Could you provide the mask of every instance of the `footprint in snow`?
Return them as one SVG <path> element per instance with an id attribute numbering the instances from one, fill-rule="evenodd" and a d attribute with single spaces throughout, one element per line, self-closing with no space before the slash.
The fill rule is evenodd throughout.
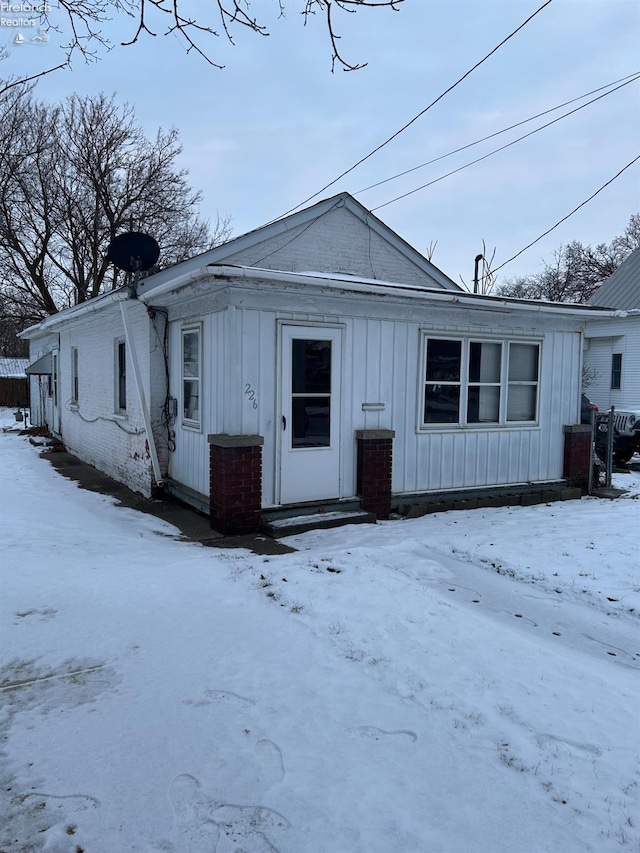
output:
<path id="1" fill-rule="evenodd" d="M 251 853 L 279 853 L 277 849 L 264 834 L 270 830 L 287 828 L 291 825 L 284 816 L 275 811 L 258 805 L 246 806 L 225 803 L 203 794 L 200 781 L 190 774 L 180 774 L 174 778 L 169 787 L 168 796 L 174 813 L 174 825 L 175 853 L 215 853 L 221 833 L 230 841 Z"/>
<path id="2" fill-rule="evenodd" d="M 409 730 L 404 730 L 386 731 L 373 726 L 361 726 L 348 729 L 349 733 L 366 740 L 380 741 L 392 739 L 396 739 L 407 740 L 413 742 L 417 741 L 417 734 Z"/>
<path id="3" fill-rule="evenodd" d="M 256 704 L 253 700 L 246 698 L 232 692 L 216 690 L 206 690 L 204 694 L 206 698 L 214 701 L 227 703 L 241 710 L 246 710 L 252 707 Z"/>
<path id="4" fill-rule="evenodd" d="M 169 788 L 169 798 L 174 816 L 174 837 L 176 842 L 175 849 L 176 853 L 215 853 L 221 830 L 209 816 L 212 807 L 217 805 L 204 796 L 201 792 L 200 782 L 189 774 L 180 774 L 174 778 Z"/>
<path id="5" fill-rule="evenodd" d="M 101 802 L 96 798 L 88 795 L 75 794 L 65 795 L 56 795 L 44 793 L 31 793 L 21 797 L 21 802 L 29 804 L 36 804 L 36 807 L 45 808 L 62 812 L 81 812 L 98 808 Z"/>
<path id="6" fill-rule="evenodd" d="M 254 751 L 257 759 L 260 765 L 264 782 L 268 785 L 278 784 L 284 780 L 285 773 L 282 755 L 280 748 L 272 741 L 268 739 L 261 739 L 255 744 Z"/>

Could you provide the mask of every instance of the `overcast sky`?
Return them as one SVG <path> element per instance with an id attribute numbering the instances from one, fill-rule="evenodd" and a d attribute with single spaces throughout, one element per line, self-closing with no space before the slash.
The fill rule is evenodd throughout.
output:
<path id="1" fill-rule="evenodd" d="M 161 37 L 163 22 L 151 19 L 159 34 L 130 47 L 116 46 L 90 66 L 77 57 L 72 68 L 49 75 L 38 84 L 37 95 L 52 102 L 71 94 L 117 93 L 117 100 L 131 103 L 141 124 L 151 136 L 159 126 L 179 128 L 184 148 L 181 164 L 188 169 L 192 186 L 203 191 L 203 215 L 230 214 L 235 236 L 277 217 L 326 185 L 407 123 L 536 10 L 544 0 L 406 0 L 396 13 L 387 8 L 335 15 L 341 47 L 348 60 L 369 62 L 362 71 L 331 73 L 331 49 L 320 18 L 304 26 L 299 12 L 303 0 L 287 0 L 288 18 L 277 20 L 277 0 L 253 0 L 253 10 L 269 24 L 270 38 L 239 30 L 233 47 L 224 38 L 201 40 L 211 57 L 227 67 L 219 71 L 185 50 L 178 36 Z M 578 103 L 516 130 L 365 192 L 367 187 L 540 112 L 640 70 L 640 3 L 636 0 L 555 0 L 466 80 L 381 151 L 318 196 L 316 200 L 347 190 L 371 210 L 464 164 L 575 107 Z M 422 253 L 437 241 L 433 262 L 454 280 L 472 281 L 474 261 L 485 240 L 489 252 L 496 248 L 494 267 L 501 264 L 557 222 L 640 154 L 640 81 L 631 84 L 511 148 L 405 198 L 375 210 L 375 214 Z M 536 271 L 561 243 L 574 239 L 587 243 L 604 242 L 623 232 L 631 215 L 640 211 L 640 161 L 570 219 L 502 270 L 504 278 Z M 60 60 L 59 39 L 52 33 L 49 44 L 12 46 L 1 73 L 34 73 Z M 120 16 L 108 28 L 116 43 L 134 34 L 135 20 Z M 210 8 L 206 0 L 191 0 L 190 14 Z M 4 27 L 0 34 L 9 45 L 15 29 Z M 60 11 L 53 9 L 50 20 L 65 26 Z"/>

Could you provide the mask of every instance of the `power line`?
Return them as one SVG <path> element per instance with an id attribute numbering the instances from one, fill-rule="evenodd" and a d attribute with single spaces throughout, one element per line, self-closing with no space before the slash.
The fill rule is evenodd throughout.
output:
<path id="1" fill-rule="evenodd" d="M 615 88 L 589 101 L 509 142 L 461 166 L 422 185 L 393 198 L 371 209 L 375 211 L 387 206 L 435 184 L 442 180 L 490 157 L 545 129 L 569 116 L 606 97 L 621 88 L 640 79 L 640 72 L 636 77 L 621 84 Z"/>
<path id="2" fill-rule="evenodd" d="M 288 215 L 315 198 L 340 180 L 391 142 L 420 118 L 469 76 L 521 30 L 535 17 L 553 1 L 546 0 L 541 6 L 479 61 L 475 64 L 428 105 L 403 126 L 361 159 L 315 193 L 284 213 L 281 218 Z"/>
<path id="3" fill-rule="evenodd" d="M 590 196 L 554 225 L 498 267 L 492 270 L 493 274 L 518 257 L 550 233 L 588 203 L 615 180 L 634 164 L 640 160 L 640 154 L 639 154 Z"/>
<path id="4" fill-rule="evenodd" d="M 640 72 L 636 72 L 571 99 L 512 125 L 448 152 L 431 160 L 403 171 L 357 191 L 352 194 L 357 195 L 399 178 L 475 146 L 546 115 L 585 98 L 616 85 L 624 81 L 633 82 L 630 78 L 637 79 Z"/>

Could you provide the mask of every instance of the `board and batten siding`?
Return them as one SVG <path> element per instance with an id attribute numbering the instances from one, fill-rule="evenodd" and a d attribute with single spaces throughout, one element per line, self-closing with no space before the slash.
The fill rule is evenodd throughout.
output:
<path id="1" fill-rule="evenodd" d="M 414 310 L 398 311 L 398 319 L 354 316 L 346 303 L 339 314 L 250 308 L 236 304 L 210 314 L 190 315 L 172 312 L 170 334 L 172 394 L 181 400 L 180 330 L 183 326 L 200 321 L 203 330 L 202 421 L 201 431 L 182 428 L 180 404 L 176 426 L 176 449 L 170 460 L 169 477 L 206 496 L 209 485 L 208 433 L 255 434 L 263 435 L 263 507 L 275 506 L 277 501 L 280 423 L 278 340 L 279 322 L 339 326 L 343 329 L 343 363 L 341 367 L 341 497 L 353 497 L 356 486 L 356 429 L 395 429 L 393 452 L 393 493 L 402 494 L 554 480 L 562 478 L 564 425 L 579 422 L 581 343 L 580 322 L 536 317 L 536 327 L 518 326 L 511 316 L 506 327 L 485 311 L 481 324 L 473 312 L 442 307 L 420 308 L 421 315 L 433 318 L 422 323 Z M 420 387 L 424 375 L 421 360 L 421 335 L 428 331 L 442 336 L 541 341 L 539 388 L 539 424 L 531 426 L 459 427 L 418 430 Z M 363 403 L 384 403 L 383 411 L 363 411 Z"/>
<path id="2" fill-rule="evenodd" d="M 612 405 L 617 408 L 640 409 L 640 316 L 631 316 L 600 322 L 588 323 L 585 335 L 584 363 L 593 376 L 583 392 L 604 412 Z M 622 353 L 621 389 L 611 389 L 611 379 L 612 357 L 614 353 Z"/>
<path id="3" fill-rule="evenodd" d="M 352 370 L 355 394 L 352 418 L 362 421 L 355 428 L 390 428 L 396 431 L 393 449 L 393 494 L 448 490 L 558 479 L 562 477 L 563 447 L 563 424 L 576 422 L 579 389 L 581 336 L 578 332 L 553 331 L 519 334 L 498 329 L 444 328 L 440 326 L 432 332 L 445 336 L 481 339 L 493 334 L 495 338 L 541 340 L 541 354 L 539 390 L 539 425 L 525 426 L 433 428 L 418 432 L 420 388 L 423 370 L 420 358 L 420 334 L 431 331 L 423 324 L 366 320 L 354 336 Z M 371 401 L 372 397 L 386 403 L 385 412 L 369 413 L 358 412 L 364 399 Z"/>

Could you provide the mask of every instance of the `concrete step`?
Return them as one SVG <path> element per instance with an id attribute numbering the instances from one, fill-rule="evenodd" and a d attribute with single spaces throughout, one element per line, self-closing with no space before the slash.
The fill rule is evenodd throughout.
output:
<path id="1" fill-rule="evenodd" d="M 341 510 L 308 512 L 284 517 L 280 514 L 278 518 L 266 518 L 261 527 L 261 531 L 275 539 L 287 536 L 295 535 L 315 529 L 326 529 L 350 524 L 365 523 L 375 523 L 375 515 L 360 509 L 339 509 Z"/>

